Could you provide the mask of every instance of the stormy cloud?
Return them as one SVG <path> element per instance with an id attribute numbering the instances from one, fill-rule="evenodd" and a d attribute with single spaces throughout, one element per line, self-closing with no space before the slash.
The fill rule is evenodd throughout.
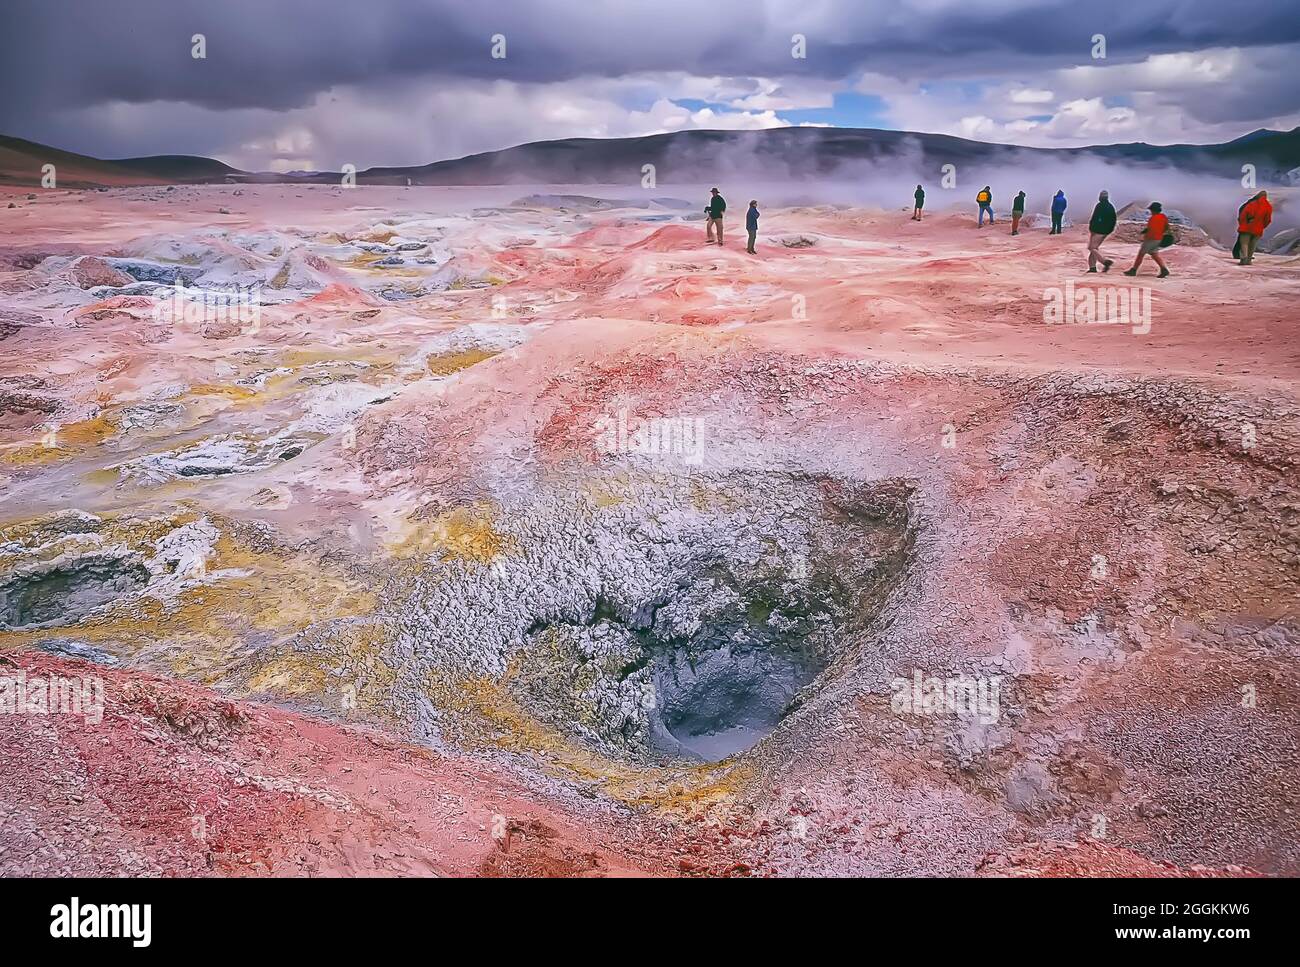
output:
<path id="1" fill-rule="evenodd" d="M 811 123 L 889 127 L 1040 144 L 1070 144 L 1122 140 L 1224 140 L 1260 126 L 1292 126 L 1300 117 L 1300 91 L 1294 81 L 1300 24 L 1290 0 L 1228 6 L 1214 0 L 1078 3 L 1061 0 L 726 0 L 706 5 L 688 0 L 607 3 L 590 0 L 373 0 L 343 3 L 320 0 L 157 0 L 7 0 L 0 40 L 0 131 L 102 156 L 171 152 L 209 154 L 250 167 L 412 164 L 544 138 L 635 135 L 692 127 L 752 128 Z M 791 56 L 794 34 L 806 37 L 806 57 Z M 491 56 L 493 35 L 505 36 L 506 57 Z M 207 57 L 193 58 L 191 39 L 203 34 Z M 1093 36 L 1105 36 L 1106 58 L 1093 58 Z"/>

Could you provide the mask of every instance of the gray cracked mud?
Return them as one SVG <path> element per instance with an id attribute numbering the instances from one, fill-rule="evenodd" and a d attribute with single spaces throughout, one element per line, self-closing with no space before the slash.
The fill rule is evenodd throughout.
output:
<path id="1" fill-rule="evenodd" d="M 491 681 L 531 717 L 598 752 L 642 764 L 720 760 L 749 750 L 827 679 L 845 668 L 868 645 L 879 609 L 907 568 L 914 531 L 912 484 L 896 480 L 867 483 L 800 474 L 747 473 L 598 478 L 579 488 L 570 481 L 500 502 L 494 522 L 505 547 L 490 563 L 432 555 L 411 582 L 385 588 L 380 597 L 394 603 L 378 620 L 390 627 L 393 712 L 432 739 L 465 726 L 466 714 L 444 701 L 470 679 Z M 344 691 L 365 669 L 340 669 L 335 686 Z M 304 638 L 292 647 L 310 652 L 326 645 Z"/>

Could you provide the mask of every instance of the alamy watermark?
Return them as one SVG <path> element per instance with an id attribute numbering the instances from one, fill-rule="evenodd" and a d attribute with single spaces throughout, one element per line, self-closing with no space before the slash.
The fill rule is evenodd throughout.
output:
<path id="1" fill-rule="evenodd" d="M 98 724 L 102 721 L 105 709 L 103 680 L 95 677 L 65 677 L 56 675 L 28 677 L 26 671 L 21 670 L 15 673 L 0 675 L 0 714 L 15 715 L 63 715 L 82 716 L 88 723 Z"/>
<path id="2" fill-rule="evenodd" d="M 680 456 L 688 465 L 697 466 L 703 463 L 704 421 L 699 418 L 677 417 L 655 417 L 644 419 L 629 416 L 628 409 L 621 409 L 613 416 L 603 415 L 595 421 L 595 446 L 602 452 L 608 454 L 638 454 L 648 456 Z"/>
<path id="3" fill-rule="evenodd" d="M 977 718 L 983 724 L 993 724 L 999 720 L 1001 677 L 969 676 L 961 675 L 950 677 L 925 676 L 920 669 L 915 669 L 911 678 L 896 677 L 891 684 L 892 693 L 891 708 L 896 715 L 908 714 L 929 716 L 948 715 Z"/>
<path id="4" fill-rule="evenodd" d="M 1135 335 L 1150 333 L 1152 316 L 1152 298 L 1150 286 L 1098 286 L 1090 285 L 1076 288 L 1073 281 L 1067 280 L 1063 287 L 1050 287 L 1043 290 L 1043 320 L 1050 325 L 1115 325 L 1128 326 Z"/>
<path id="5" fill-rule="evenodd" d="M 169 289 L 168 296 L 158 299 L 154 311 L 156 321 L 195 326 L 222 326 L 255 335 L 261 330 L 261 287 L 257 285 L 212 289 L 189 288 L 178 280 Z"/>

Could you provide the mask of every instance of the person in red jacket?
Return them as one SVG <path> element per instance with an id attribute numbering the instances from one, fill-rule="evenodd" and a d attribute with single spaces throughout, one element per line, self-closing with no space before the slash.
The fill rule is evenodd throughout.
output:
<path id="1" fill-rule="evenodd" d="M 1159 252 L 1162 240 L 1169 229 L 1169 219 L 1163 212 L 1160 202 L 1152 202 L 1148 208 L 1151 213 L 1134 265 L 1123 274 L 1134 277 L 1145 256 L 1150 255 L 1160 268 L 1159 279 L 1171 275 Z"/>
<path id="2" fill-rule="evenodd" d="M 1251 265 L 1257 242 L 1271 221 L 1272 208 L 1265 191 L 1260 191 L 1239 209 L 1238 242 L 1239 265 Z"/>

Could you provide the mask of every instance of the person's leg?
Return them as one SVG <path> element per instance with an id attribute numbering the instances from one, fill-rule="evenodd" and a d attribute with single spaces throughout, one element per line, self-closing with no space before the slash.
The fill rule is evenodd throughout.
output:
<path id="1" fill-rule="evenodd" d="M 982 227 L 984 218 L 984 207 L 981 203 L 978 210 L 978 227 Z"/>
<path id="2" fill-rule="evenodd" d="M 1017 235 L 1020 221 L 1022 216 L 1021 212 L 1014 211 L 1012 212 L 1011 231 L 1011 235 Z"/>
<path id="3" fill-rule="evenodd" d="M 748 235 L 747 252 L 751 254 L 756 254 L 755 250 L 756 236 L 756 230 L 749 230 Z"/>
<path id="4" fill-rule="evenodd" d="M 1252 262 L 1259 236 L 1253 234 L 1247 233 L 1247 238 L 1243 253 L 1245 257 L 1245 263 L 1249 265 Z"/>
<path id="5" fill-rule="evenodd" d="M 1250 233 L 1244 232 L 1239 232 L 1236 247 L 1235 245 L 1234 250 L 1240 264 L 1245 265 L 1247 260 L 1247 249 Z"/>
<path id="6" fill-rule="evenodd" d="M 1098 246 L 1100 242 L 1101 236 L 1096 233 L 1090 233 L 1088 247 L 1088 268 L 1090 272 L 1095 271 L 1100 260 L 1100 256 L 1098 250 Z"/>
<path id="7" fill-rule="evenodd" d="M 1125 272 L 1126 275 L 1135 275 L 1145 256 L 1146 252 L 1146 244 L 1144 241 L 1140 246 L 1134 263 L 1130 269 Z"/>
<path id="8" fill-rule="evenodd" d="M 1101 253 L 1100 248 L 1110 233 L 1103 233 L 1098 235 L 1095 247 L 1098 259 L 1101 261 L 1103 273 L 1108 271 L 1113 264 L 1113 260 L 1106 257 Z"/>
<path id="9" fill-rule="evenodd" d="M 719 246 L 723 245 L 723 222 L 722 218 L 717 218 L 717 238 Z"/>
<path id="10" fill-rule="evenodd" d="M 1160 268 L 1160 275 L 1163 276 L 1170 274 L 1168 267 L 1160 255 L 1158 249 L 1152 251 L 1151 256 L 1153 260 Z"/>
<path id="11" fill-rule="evenodd" d="M 706 216 L 706 242 L 713 242 L 714 238 L 714 220 L 712 216 Z"/>

